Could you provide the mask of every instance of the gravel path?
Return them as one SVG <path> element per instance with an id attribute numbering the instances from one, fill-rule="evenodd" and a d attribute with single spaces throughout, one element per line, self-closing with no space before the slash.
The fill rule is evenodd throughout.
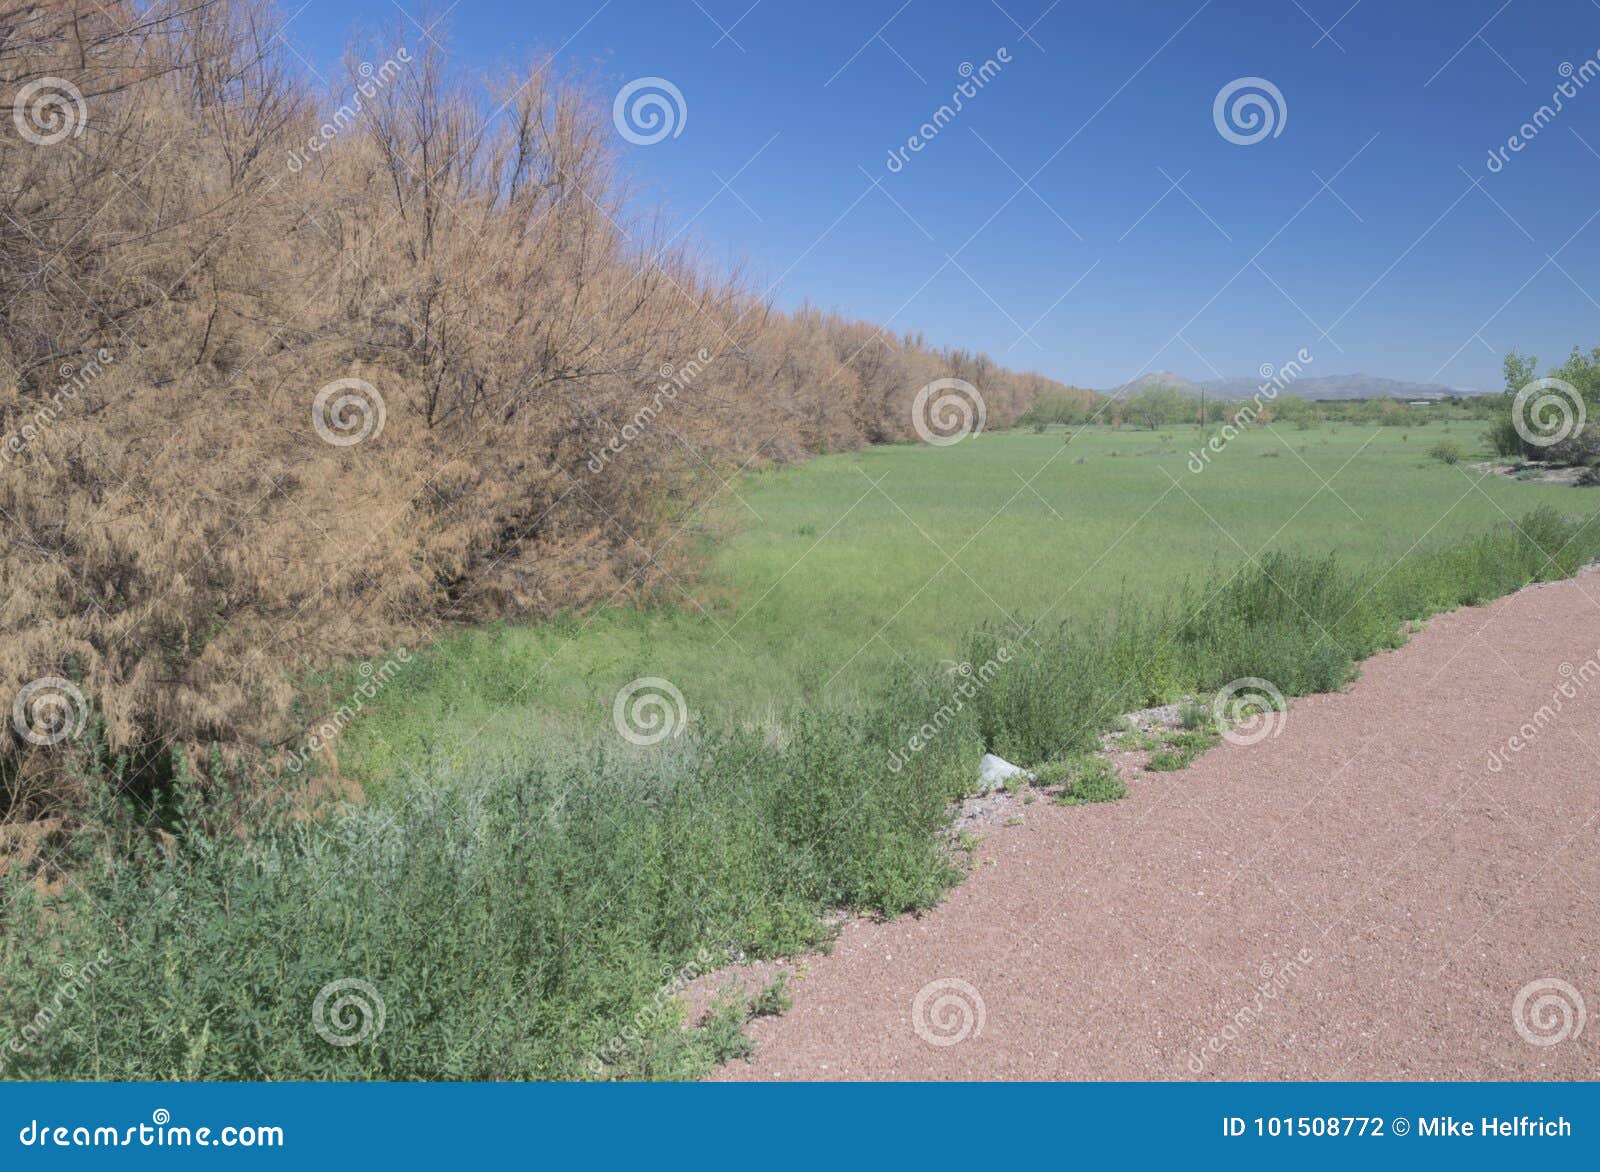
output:
<path id="1" fill-rule="evenodd" d="M 1585 1009 L 1600 1014 L 1600 575 L 1590 574 L 1435 618 L 1402 649 L 1374 657 L 1348 692 L 1296 699 L 1277 736 L 1248 746 L 1224 743 L 1178 773 L 1139 775 L 1127 801 L 1091 807 L 1026 806 L 1025 825 L 988 830 L 973 874 L 934 912 L 890 923 L 848 922 L 832 954 L 803 962 L 789 1013 L 752 1024 L 757 1056 L 722 1067 L 721 1079 L 1600 1079 L 1600 1020 L 1577 1032 Z M 1505 746 L 1547 704 L 1551 710 L 1516 752 Z"/>

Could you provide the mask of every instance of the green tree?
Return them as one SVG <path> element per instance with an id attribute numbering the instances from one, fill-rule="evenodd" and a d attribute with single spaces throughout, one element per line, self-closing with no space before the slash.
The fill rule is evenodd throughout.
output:
<path id="1" fill-rule="evenodd" d="M 1564 363 L 1551 369 L 1547 377 L 1569 384 L 1579 401 L 1569 403 L 1564 413 L 1550 407 L 1548 411 L 1573 419 L 1580 410 L 1588 421 L 1557 444 L 1531 444 L 1522 433 L 1530 424 L 1538 425 L 1546 411 L 1535 413 L 1538 400 L 1532 400 L 1521 407 L 1523 430 L 1517 428 L 1517 394 L 1537 378 L 1537 357 L 1512 350 L 1503 361 L 1505 389 L 1496 415 L 1486 436 L 1499 454 L 1569 464 L 1587 464 L 1600 457 L 1600 345 L 1586 352 L 1575 346 Z M 1560 387 L 1551 391 L 1558 401 L 1572 396 Z"/>
<path id="2" fill-rule="evenodd" d="M 1198 404 L 1195 397 L 1187 395 L 1176 388 L 1165 385 L 1155 385 L 1144 389 L 1129 399 L 1127 405 L 1132 418 L 1152 430 L 1169 423 L 1176 423 L 1196 418 L 1198 410 Z"/>
<path id="3" fill-rule="evenodd" d="M 1272 421 L 1293 424 L 1299 427 L 1307 427 L 1316 419 L 1316 411 L 1314 405 L 1303 399 L 1295 396 L 1281 395 L 1272 404 L 1270 409 Z"/>

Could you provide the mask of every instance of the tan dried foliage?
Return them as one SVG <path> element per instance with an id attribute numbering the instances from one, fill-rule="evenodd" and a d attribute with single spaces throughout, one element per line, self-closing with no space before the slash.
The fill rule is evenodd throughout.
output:
<path id="1" fill-rule="evenodd" d="M 45 674 L 76 680 L 103 726 L 89 738 L 41 749 L 6 731 L 0 769 L 14 805 L 58 804 L 68 767 L 87 741 L 153 764 L 173 747 L 278 745 L 296 734 L 296 686 L 312 668 L 423 637 L 440 623 L 535 614 L 662 590 L 676 597 L 720 479 L 740 467 L 912 437 L 911 398 L 930 379 L 962 376 L 982 389 L 991 427 L 1010 423 L 1048 381 L 812 309 L 786 315 L 657 223 L 642 218 L 617 162 L 608 105 L 589 80 L 544 71 L 471 84 L 452 74 L 430 43 L 351 53 L 339 94 L 312 93 L 276 35 L 284 15 L 255 0 L 178 0 L 151 6 L 123 0 L 0 0 L 0 566 L 0 700 Z M 329 444 L 313 424 L 318 390 L 339 379 L 364 379 L 383 400 L 383 427 L 356 444 Z M 23 120 L 51 135 L 81 111 L 81 122 L 58 141 L 30 141 Z M 347 403 L 332 422 L 362 422 Z"/>

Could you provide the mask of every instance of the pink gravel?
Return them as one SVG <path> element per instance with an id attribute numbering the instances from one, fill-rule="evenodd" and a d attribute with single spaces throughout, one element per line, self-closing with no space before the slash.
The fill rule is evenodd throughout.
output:
<path id="1" fill-rule="evenodd" d="M 972 874 L 933 912 L 889 923 L 847 922 L 833 952 L 798 964 L 791 1011 L 753 1023 L 756 1057 L 721 1067 L 716 1079 L 1592 1079 L 1600 1077 L 1600 1023 L 1577 1029 L 1589 1009 L 1600 1012 L 1600 673 L 1600 576 L 1589 574 L 1432 619 L 1404 648 L 1373 657 L 1347 692 L 1295 699 L 1278 735 L 1249 746 L 1223 743 L 1180 772 L 1137 775 L 1127 801 L 1067 809 L 1042 801 L 1024 807 L 1025 824 L 987 830 Z M 1505 748 L 1565 681 L 1575 694 L 1515 752 Z M 1506 761 L 1498 772 L 1487 764 L 1497 748 Z"/>

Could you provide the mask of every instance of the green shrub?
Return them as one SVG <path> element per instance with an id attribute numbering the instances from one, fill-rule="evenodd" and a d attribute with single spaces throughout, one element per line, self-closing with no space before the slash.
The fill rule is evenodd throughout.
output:
<path id="1" fill-rule="evenodd" d="M 753 1017 L 779 1015 L 792 1007 L 792 999 L 788 991 L 788 973 L 780 972 L 774 979 L 766 983 L 761 990 L 751 1001 L 750 1012 Z"/>
<path id="2" fill-rule="evenodd" d="M 1509 415 L 1494 420 L 1483 435 L 1497 455 L 1504 457 L 1521 457 L 1523 453 L 1523 442 L 1511 418 Z"/>
<path id="3" fill-rule="evenodd" d="M 1039 764 L 1034 768 L 1035 782 L 1039 787 L 1050 788 L 1069 785 L 1074 775 L 1075 766 L 1071 761 L 1057 760 Z"/>
<path id="4" fill-rule="evenodd" d="M 45 889 L 19 864 L 0 873 L 0 1020 L 17 1032 L 0 1042 L 6 1077 L 86 1079 L 488 1079 L 687 1078 L 746 1050 L 747 1001 L 721 1003 L 700 1029 L 686 1029 L 678 994 L 684 983 L 737 955 L 789 955 L 825 940 L 823 912 L 844 905 L 887 916 L 931 906 L 958 874 L 949 845 L 950 801 L 970 788 L 983 749 L 1031 763 L 1067 804 L 1119 799 L 1127 788 L 1107 762 L 1089 754 L 1125 712 L 1257 675 L 1290 696 L 1342 686 L 1363 657 L 1399 641 L 1403 623 L 1571 573 L 1600 554 L 1600 528 L 1543 508 L 1481 537 L 1358 574 L 1334 559 L 1275 553 L 1189 589 L 1164 610 L 1124 606 L 1101 623 L 1061 627 L 1022 641 L 981 629 L 967 641 L 972 674 L 907 671 L 881 698 L 840 710 L 783 714 L 771 735 L 706 723 L 667 749 L 553 747 L 500 762 L 415 759 L 374 804 L 311 819 L 286 798 L 264 811 L 228 785 L 175 784 L 161 819 L 175 837 L 158 836 L 133 816 L 109 766 L 83 783 L 95 804 L 82 829 L 50 844 L 62 882 Z M 353 1046 L 331 1045 L 315 1027 L 317 995 L 339 981 L 359 981 L 384 1003 L 384 1025 Z M 1165 751 L 1185 760 L 1214 739 L 1193 702 Z M 62 994 L 63 965 L 96 971 Z M 779 990 L 756 998 L 759 1012 L 781 1004 Z"/>
<path id="5" fill-rule="evenodd" d="M 1108 678 L 1102 667 L 1107 647 L 1091 635 L 1062 626 L 1040 643 L 1009 651 L 1010 658 L 1004 669 L 975 699 L 979 733 L 985 748 L 1013 761 L 1047 761 L 1070 751 L 1092 748 L 1105 717 Z M 996 631 L 985 627 L 967 641 L 966 660 L 975 663 L 990 661 L 1003 642 Z M 1069 660 L 1055 659 L 1054 654 L 1071 655 Z"/>
<path id="6" fill-rule="evenodd" d="M 1110 763 L 1100 757 L 1084 757 L 1073 762 L 1072 776 L 1066 792 L 1057 799 L 1062 804 L 1070 805 L 1120 800 L 1127 795 L 1127 786 Z"/>
<path id="7" fill-rule="evenodd" d="M 1036 767 L 1036 784 L 1043 787 L 1060 789 L 1056 799 L 1060 804 L 1070 805 L 1113 800 L 1126 796 L 1127 790 L 1114 768 L 1105 758 L 1092 754 L 1077 754 L 1070 757 L 1044 763 Z"/>
<path id="8" fill-rule="evenodd" d="M 1488 601 L 1534 582 L 1569 576 L 1600 553 L 1600 527 L 1570 520 L 1546 506 L 1486 535 L 1437 550 L 1412 552 L 1392 566 L 1357 573 L 1335 555 L 1315 556 L 1274 551 L 1253 559 L 1243 570 L 1218 571 L 1209 581 L 1192 584 L 1164 611 L 1121 609 L 1100 624 L 1068 624 L 1039 634 L 1015 651 L 1004 673 L 977 699 L 977 731 L 985 748 L 1013 761 L 1046 761 L 1096 748 L 1102 732 L 1119 731 L 1122 714 L 1189 694 L 1211 694 L 1236 679 L 1266 679 L 1286 696 L 1336 690 L 1350 681 L 1360 660 L 1402 641 L 1402 625 L 1442 610 Z M 980 631 L 968 641 L 968 657 L 975 661 L 999 639 L 995 631 Z"/>
<path id="9" fill-rule="evenodd" d="M 1452 466 L 1460 462 L 1466 454 L 1465 448 L 1454 440 L 1446 438 L 1435 443 L 1428 453 L 1431 458 Z"/>
<path id="10" fill-rule="evenodd" d="M 1554 463 L 1566 465 L 1585 465 L 1600 458 L 1600 424 L 1590 422 L 1579 429 L 1573 434 L 1530 455 Z"/>
<path id="11" fill-rule="evenodd" d="M 110 963 L 37 1043 L 4 1055 L 12 1076 L 99 1079 L 531 1079 L 694 1077 L 730 1048 L 731 1015 L 688 1034 L 675 1007 L 675 979 L 722 965 L 731 953 L 790 954 L 821 942 L 825 909 L 849 905 L 888 915 L 931 905 L 957 874 L 944 845 L 955 757 L 970 774 L 972 742 L 952 728 L 890 773 L 877 731 L 895 715 L 869 711 L 797 716 L 780 747 L 743 732 L 709 736 L 665 754 L 589 752 L 477 771 L 426 766 L 393 786 L 382 806 L 354 808 L 309 822 L 268 810 L 247 840 L 214 815 L 225 797 L 183 798 L 175 820 L 181 848 L 161 853 L 101 787 L 100 826 L 120 826 L 115 849 L 105 829 L 69 840 L 74 880 L 46 898 L 17 867 L 0 880 L 9 929 L 0 939 L 0 1021 L 22 1024 L 55 998 L 60 966 L 107 954 Z M 313 1026 L 318 991 L 338 980 L 365 981 L 385 1005 L 385 1027 L 356 1046 L 329 1045 Z"/>
<path id="12" fill-rule="evenodd" d="M 1174 771 L 1187 767 L 1195 756 L 1219 742 L 1221 737 L 1207 710 L 1208 724 L 1187 729 L 1168 732 L 1160 749 L 1152 755 L 1145 767 L 1152 771 Z"/>

